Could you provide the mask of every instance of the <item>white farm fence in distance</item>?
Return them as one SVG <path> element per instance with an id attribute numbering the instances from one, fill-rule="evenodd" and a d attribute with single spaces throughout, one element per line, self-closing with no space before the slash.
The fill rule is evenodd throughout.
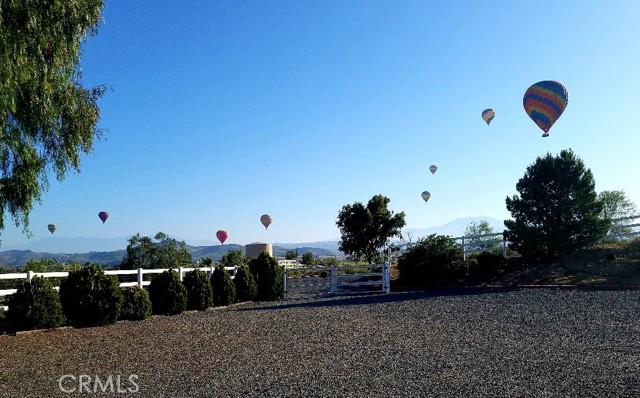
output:
<path id="1" fill-rule="evenodd" d="M 106 270 L 104 274 L 118 276 L 136 276 L 136 281 L 120 282 L 120 287 L 132 286 L 137 285 L 142 287 L 147 286 L 152 282 L 144 280 L 144 275 L 149 274 L 159 274 L 169 269 L 147 269 L 139 268 L 132 270 Z M 23 273 L 14 273 L 0 274 L 0 280 L 24 280 L 31 281 L 33 277 L 40 276 L 47 278 L 66 278 L 70 272 L 36 272 L 28 271 Z M 182 281 L 185 273 L 197 269 L 208 273 L 209 278 L 215 271 L 215 267 L 211 266 L 207 267 L 202 267 L 194 268 L 180 267 L 172 270 L 177 272 Z M 0 298 L 16 293 L 17 289 L 13 289 L 6 289 L 0 290 Z M 238 267 L 224 267 L 230 274 L 233 279 L 237 271 Z M 5 305 L 0 305 L 0 312 L 6 311 L 9 308 Z"/>
<path id="2" fill-rule="evenodd" d="M 505 257 L 509 241 L 505 240 L 504 233 L 496 233 L 464 236 L 453 238 L 463 249 L 464 256 L 471 253 L 476 253 L 484 251 L 495 252 L 501 251 Z M 612 219 L 612 225 L 608 233 L 604 239 L 605 241 L 630 239 L 640 235 L 640 223 L 633 223 L 634 220 L 640 219 L 640 215 Z"/>

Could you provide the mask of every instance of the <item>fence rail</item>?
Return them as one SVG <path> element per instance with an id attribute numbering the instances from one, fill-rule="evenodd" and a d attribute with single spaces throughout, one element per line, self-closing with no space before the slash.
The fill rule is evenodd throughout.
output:
<path id="1" fill-rule="evenodd" d="M 340 295 L 374 293 L 390 293 L 390 263 L 386 263 L 349 266 L 324 266 L 285 268 L 284 283 L 285 297 L 306 297 L 316 295 Z"/>
<path id="2" fill-rule="evenodd" d="M 137 285 L 142 287 L 147 286 L 152 282 L 144 280 L 144 275 L 151 274 L 159 274 L 169 269 L 147 269 L 140 268 L 131 270 L 106 270 L 104 274 L 117 276 L 128 275 L 137 275 L 136 282 L 120 282 L 121 287 L 133 286 Z M 28 271 L 23 273 L 12 273 L 0 274 L 0 280 L 24 280 L 31 281 L 34 277 L 41 276 L 45 278 L 66 278 L 70 272 L 38 272 Z M 172 270 L 177 272 L 181 281 L 182 281 L 185 273 L 197 269 L 208 273 L 209 278 L 216 269 L 213 265 L 208 267 L 181 267 Z M 4 289 L 0 291 L 0 297 L 10 295 L 18 291 L 15 289 Z M 232 279 L 234 278 L 238 268 L 237 266 L 224 268 L 231 274 Z M 0 305 L 0 312 L 6 311 L 9 307 Z"/>
<path id="3" fill-rule="evenodd" d="M 464 257 L 467 254 L 485 251 L 502 251 L 502 254 L 506 256 L 507 247 L 509 242 L 504 238 L 504 233 L 495 233 L 475 235 L 470 235 L 452 238 L 463 248 Z M 631 216 L 612 219 L 612 225 L 609 231 L 605 237 L 605 240 L 610 239 L 614 239 L 618 240 L 631 238 L 640 235 L 640 223 L 625 224 L 626 221 L 640 219 L 640 215 Z M 501 238 L 487 239 L 498 236 Z"/>

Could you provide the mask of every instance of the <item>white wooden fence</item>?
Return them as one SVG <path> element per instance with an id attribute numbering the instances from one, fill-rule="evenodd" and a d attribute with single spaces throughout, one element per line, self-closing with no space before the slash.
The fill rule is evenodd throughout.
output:
<path id="1" fill-rule="evenodd" d="M 309 267 L 285 268 L 284 283 L 285 298 L 332 295 L 343 295 L 373 293 L 390 293 L 390 263 L 386 263 L 349 266 L 317 266 Z"/>
<path id="2" fill-rule="evenodd" d="M 506 251 L 508 242 L 506 240 L 503 233 L 493 233 L 489 234 L 472 235 L 453 238 L 463 249 L 463 258 L 466 258 L 466 254 L 486 251 L 501 251 L 503 256 L 506 256 Z"/>
<path id="3" fill-rule="evenodd" d="M 503 232 L 497 233 L 464 236 L 453 238 L 463 249 L 464 257 L 466 254 L 486 251 L 501 251 L 505 257 L 508 243 L 504 237 Z M 607 235 L 605 236 L 605 240 L 621 240 L 631 238 L 640 235 L 640 223 L 628 223 L 632 220 L 640 219 L 640 215 L 612 219 L 612 225 Z"/>
<path id="4" fill-rule="evenodd" d="M 120 287 L 132 286 L 137 285 L 142 287 L 147 286 L 152 282 L 144 280 L 144 274 L 159 274 L 169 269 L 146 269 L 140 268 L 132 270 L 106 270 L 104 274 L 111 275 L 137 275 L 137 280 L 134 282 L 120 282 Z M 31 281 L 33 277 L 40 276 L 47 278 L 64 278 L 68 276 L 70 272 L 36 272 L 28 271 L 24 273 L 12 273 L 0 274 L 0 280 L 24 280 Z M 181 267 L 172 270 L 177 271 L 181 282 L 185 273 L 196 269 L 207 272 L 210 278 L 215 270 L 213 265 L 208 267 L 201 267 L 193 268 Z M 10 295 L 16 292 L 18 289 L 5 289 L 0 291 L 0 297 Z M 225 267 L 225 270 L 229 271 L 233 279 L 238 269 L 237 265 L 232 267 Z M 0 312 L 6 311 L 9 308 L 6 306 L 0 306 Z"/>
<path id="5" fill-rule="evenodd" d="M 640 219 L 640 215 L 636 215 L 634 216 L 612 219 L 613 224 L 610 230 L 605 239 L 614 239 L 616 240 L 632 238 L 636 236 L 640 235 L 640 223 L 627 223 L 628 221 Z"/>

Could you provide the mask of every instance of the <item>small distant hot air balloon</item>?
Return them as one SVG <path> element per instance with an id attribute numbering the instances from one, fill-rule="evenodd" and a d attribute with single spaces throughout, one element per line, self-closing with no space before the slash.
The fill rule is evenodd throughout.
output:
<path id="1" fill-rule="evenodd" d="M 428 202 L 428 201 L 431 196 L 431 194 L 427 191 L 423 191 L 421 195 L 422 199 L 426 202 Z"/>
<path id="2" fill-rule="evenodd" d="M 431 165 L 429 168 L 430 172 L 434 175 L 437 170 L 438 169 L 436 165 Z"/>
<path id="3" fill-rule="evenodd" d="M 108 218 L 109 216 L 108 212 L 104 211 L 102 211 L 98 213 L 98 216 L 103 223 L 104 224 Z"/>
<path id="4" fill-rule="evenodd" d="M 222 245 L 227 240 L 228 236 L 228 232 L 224 230 L 219 230 L 216 232 L 216 236 L 221 243 Z"/>
<path id="5" fill-rule="evenodd" d="M 261 216 L 260 221 L 267 230 L 269 226 L 272 222 L 272 217 L 267 214 L 265 214 Z"/>
<path id="6" fill-rule="evenodd" d="M 547 138 L 550 129 L 562 114 L 568 104 L 568 92 L 564 85 L 556 81 L 541 81 L 534 84 L 527 89 L 523 98 L 523 104 L 526 112 L 529 116 L 544 133 L 542 136 Z"/>
<path id="7" fill-rule="evenodd" d="M 51 234 L 53 234 L 56 230 L 57 228 L 55 224 L 48 224 L 48 226 L 47 227 Z"/>
<path id="8" fill-rule="evenodd" d="M 495 116 L 495 111 L 492 109 L 485 109 L 482 113 L 482 117 L 485 122 L 486 122 L 488 126 L 494 118 Z"/>

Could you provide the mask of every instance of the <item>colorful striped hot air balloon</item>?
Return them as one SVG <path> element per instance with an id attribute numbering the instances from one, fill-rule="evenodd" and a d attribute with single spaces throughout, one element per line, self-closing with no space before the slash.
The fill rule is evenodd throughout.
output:
<path id="1" fill-rule="evenodd" d="M 529 116 L 544 133 L 542 136 L 547 138 L 550 129 L 562 114 L 566 108 L 568 103 L 568 92 L 564 85 L 556 81 L 541 81 L 529 87 L 524 94 L 523 103 L 526 112 Z"/>
<path id="2" fill-rule="evenodd" d="M 51 234 L 53 234 L 56 230 L 57 229 L 56 224 L 48 224 L 48 226 L 47 227 Z"/>
<path id="3" fill-rule="evenodd" d="M 488 126 L 494 118 L 495 116 L 495 111 L 492 109 L 485 109 L 482 113 L 482 117 L 485 122 L 486 122 Z"/>

